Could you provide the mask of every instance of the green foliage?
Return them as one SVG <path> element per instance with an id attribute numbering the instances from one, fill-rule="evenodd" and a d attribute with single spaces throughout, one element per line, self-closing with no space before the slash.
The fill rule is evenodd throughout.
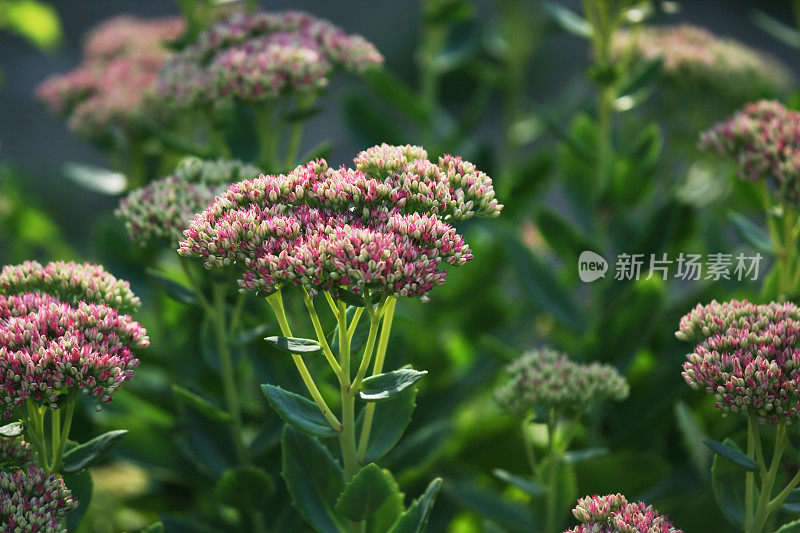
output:
<path id="1" fill-rule="evenodd" d="M 309 435 L 320 437 L 331 437 L 337 435 L 320 411 L 319 407 L 311 401 L 301 396 L 272 385 L 264 384 L 262 390 L 270 404 L 286 423 L 296 429 Z"/>
<path id="2" fill-rule="evenodd" d="M 336 511 L 349 519 L 357 522 L 365 520 L 379 510 L 386 501 L 396 493 L 396 484 L 389 474 L 372 462 L 364 467 L 349 481 L 337 500 L 335 507 Z"/>
<path id="3" fill-rule="evenodd" d="M 72 474 L 79 473 L 106 457 L 113 449 L 119 445 L 121 440 L 128 435 L 128 430 L 115 430 L 100 435 L 84 443 L 76 445 L 64 454 L 62 471 L 66 474 Z"/>
<path id="4" fill-rule="evenodd" d="M 365 401 L 372 402 L 383 402 L 395 397 L 412 387 L 428 373 L 425 371 L 418 371 L 411 369 L 401 369 L 372 376 L 363 380 L 360 392 L 360 398 Z"/>

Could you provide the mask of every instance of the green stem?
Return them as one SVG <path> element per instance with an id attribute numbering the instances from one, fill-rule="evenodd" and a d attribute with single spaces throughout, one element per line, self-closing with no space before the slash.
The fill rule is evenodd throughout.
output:
<path id="1" fill-rule="evenodd" d="M 232 153 L 218 124 L 210 107 L 206 107 L 204 110 L 204 115 L 207 120 L 209 140 L 218 156 L 228 158 L 232 157 Z"/>
<path id="2" fill-rule="evenodd" d="M 312 299 L 304 287 L 301 291 L 306 306 L 312 321 L 318 341 L 322 347 L 323 353 L 340 382 L 342 384 L 342 370 L 333 353 L 328 342 L 317 313 Z"/>
<path id="3" fill-rule="evenodd" d="M 57 472 L 61 469 L 64 450 L 67 442 L 68 441 L 77 400 L 75 393 L 73 393 L 67 403 L 66 412 L 64 418 L 63 424 L 60 429 L 60 433 L 58 436 L 58 443 L 55 449 L 56 451 L 54 457 L 53 468 L 53 472 Z M 55 422 L 53 426 L 57 426 Z"/>
<path id="4" fill-rule="evenodd" d="M 529 467 L 532 474 L 535 475 L 536 471 L 536 463 L 533 442 L 530 435 L 529 428 L 530 420 L 526 418 L 521 422 L 521 429 L 523 440 L 526 458 Z"/>
<path id="5" fill-rule="evenodd" d="M 547 525 L 545 532 L 549 533 L 558 533 L 558 519 L 556 515 L 557 489 L 557 466 L 558 458 L 555 449 L 555 434 L 557 426 L 557 413 L 555 407 L 551 407 L 549 411 L 547 423 L 548 474 L 547 513 L 546 519 Z"/>
<path id="6" fill-rule="evenodd" d="M 297 163 L 297 157 L 302 139 L 305 122 L 304 117 L 298 117 L 293 123 L 291 127 L 288 140 L 286 153 L 283 166 L 285 170 L 289 170 L 295 167 Z M 315 93 L 310 95 L 298 97 L 297 104 L 297 113 L 303 113 L 310 109 L 316 99 Z"/>
<path id="7" fill-rule="evenodd" d="M 748 470 L 745 475 L 745 524 L 751 524 L 753 517 L 753 501 L 755 473 Z M 757 423 L 755 419 L 755 415 L 751 412 L 748 413 L 747 454 L 751 457 L 755 457 L 756 440 L 760 438 L 758 434 Z"/>
<path id="8" fill-rule="evenodd" d="M 242 438 L 243 428 L 241 408 L 238 395 L 239 391 L 236 379 L 226 324 L 226 311 L 225 296 L 226 288 L 224 284 L 219 283 L 214 286 L 214 312 L 211 317 L 213 322 L 222 371 L 223 389 L 227 410 L 231 417 L 232 423 L 232 431 L 236 455 L 240 463 L 244 465 L 248 464 L 247 452 Z"/>
<path id="9" fill-rule="evenodd" d="M 780 463 L 782 457 L 787 443 L 787 430 L 785 421 L 781 421 L 777 426 L 775 447 L 769 469 L 767 472 L 761 471 L 761 490 L 752 523 L 746 533 L 762 533 L 771 513 L 770 499 Z"/>
<path id="10" fill-rule="evenodd" d="M 359 389 L 369 367 L 371 361 L 377 335 L 380 324 L 380 311 L 383 304 L 374 310 L 367 296 L 367 301 L 370 317 L 370 326 L 367 343 L 366 344 L 358 371 L 351 387 L 353 394 L 358 394 Z M 352 334 L 348 329 L 348 335 L 352 336 Z"/>
<path id="11" fill-rule="evenodd" d="M 256 132 L 259 145 L 259 156 L 258 161 L 264 171 L 268 172 L 279 171 L 280 164 L 278 160 L 278 145 L 280 137 L 280 125 L 276 123 L 276 109 L 274 105 L 268 104 L 262 104 L 254 106 L 254 112 L 256 120 Z"/>
<path id="12" fill-rule="evenodd" d="M 340 432 L 342 425 L 337 418 L 332 412 L 325 401 L 316 385 L 301 356 L 292 353 L 292 358 L 300 374 L 303 381 L 312 397 L 320 409 L 323 415 L 335 431 Z M 293 337 L 292 331 L 288 323 L 286 316 L 280 289 L 265 298 L 273 310 L 280 327 L 283 335 L 287 337 Z"/>
<path id="13" fill-rule="evenodd" d="M 395 297 L 389 296 L 385 301 L 383 309 L 382 325 L 374 362 L 372 375 L 376 375 L 382 372 L 388 345 L 393 320 L 396 301 Z M 360 462 L 364 462 L 368 449 L 372 423 L 374 418 L 375 403 L 371 402 L 366 405 L 365 409 L 364 420 L 361 432 L 358 450 L 358 457 Z"/>

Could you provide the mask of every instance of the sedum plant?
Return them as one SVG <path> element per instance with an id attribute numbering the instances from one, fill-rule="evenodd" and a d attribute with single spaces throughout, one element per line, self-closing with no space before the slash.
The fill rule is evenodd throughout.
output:
<path id="1" fill-rule="evenodd" d="M 775 261 L 764 289 L 766 296 L 783 300 L 797 296 L 797 288 L 800 281 L 800 251 L 796 243 L 800 235 L 800 211 L 797 206 L 800 199 L 800 174 L 797 163 L 800 158 L 800 113 L 787 109 L 777 101 L 761 101 L 746 106 L 730 119 L 717 125 L 701 135 L 701 147 L 733 162 L 742 181 L 753 184 L 759 198 L 769 230 L 769 237 L 762 236 L 762 231 L 744 219 L 739 223 L 745 225 L 751 244 L 775 256 Z"/>
<path id="2" fill-rule="evenodd" d="M 381 145 L 365 150 L 355 158 L 355 168 L 331 169 L 324 160 L 310 162 L 285 175 L 268 175 L 234 184 L 190 223 L 178 250 L 181 255 L 200 258 L 209 269 L 236 266 L 242 273 L 238 281 L 242 289 L 263 295 L 280 324 L 281 335 L 265 339 L 275 347 L 289 353 L 310 395 L 310 399 L 267 383 L 261 387 L 272 406 L 287 423 L 283 436 L 283 475 L 295 505 L 309 524 L 317 530 L 423 531 L 441 481 L 434 479 L 422 497 L 405 510 L 393 477 L 375 464 L 396 444 L 410 420 L 416 394 L 415 385 L 426 373 L 409 367 L 388 371 L 384 368 L 396 302 L 401 297 L 427 298 L 429 291 L 445 282 L 444 264 L 459 266 L 472 259 L 470 249 L 451 224 L 475 216 L 498 216 L 502 208 L 495 197 L 491 179 L 470 163 L 449 155 L 432 162 L 422 147 Z M 306 358 L 324 357 L 338 387 L 337 406 L 309 370 Z M 283 297 L 302 300 L 315 333 L 315 339 L 295 337 L 300 326 L 287 311 Z M 343 466 L 334 458 L 320 440 L 337 437 Z M 331 336 L 318 309 L 321 304 L 330 308 L 335 330 Z M 368 333 L 362 343 L 357 334 L 362 317 L 368 318 Z"/>
<path id="3" fill-rule="evenodd" d="M 683 533 L 680 529 L 675 528 L 667 517 L 658 513 L 653 507 L 642 502 L 631 503 L 621 494 L 610 494 L 605 496 L 594 495 L 580 499 L 572 513 L 581 524 L 563 533 Z"/>
<path id="4" fill-rule="evenodd" d="M 544 499 L 543 505 L 538 506 L 545 519 L 544 533 L 558 533 L 563 522 L 563 512 L 574 496 L 564 497 L 566 481 L 574 476 L 571 463 L 582 456 L 595 457 L 604 450 L 568 451 L 576 428 L 582 417 L 592 405 L 607 400 L 622 401 L 628 396 L 629 388 L 627 382 L 614 367 L 598 363 L 582 364 L 570 360 L 566 354 L 547 348 L 528 352 L 507 366 L 508 380 L 495 391 L 495 400 L 500 407 L 520 421 L 526 456 L 533 480 L 527 480 L 501 470 L 494 471 L 499 478 L 517 487 L 527 487 L 528 495 Z M 546 445 L 542 458 L 536 459 L 536 446 L 533 438 L 532 423 L 544 423 L 546 430 Z"/>
<path id="5" fill-rule="evenodd" d="M 64 475 L 84 489 L 88 486 L 81 472 L 108 453 L 127 432 L 113 431 L 78 445 L 69 441 L 73 418 L 80 394 L 90 396 L 99 404 L 110 402 L 115 392 L 132 377 L 139 362 L 135 353 L 149 344 L 146 331 L 128 315 L 141 305 L 127 283 L 112 276 L 99 265 L 55 262 L 44 265 L 32 261 L 3 268 L 0 274 L 0 373 L 3 377 L 0 387 L 4 418 L 19 420 L 0 428 L 3 437 L 14 437 L 14 442 L 3 441 L 0 506 L 4 521 L 22 519 L 28 522 L 17 522 L 18 527 L 32 527 L 37 523 L 49 531 L 59 530 L 59 521 L 74 505 L 59 476 Z M 37 505 L 32 498 L 44 498 L 40 513 L 24 517 L 11 514 L 27 501 Z M 5 468 L 11 463 L 19 463 L 19 469 L 13 472 Z M 91 481 L 87 493 L 80 498 L 91 497 Z M 19 440 L 23 434 L 30 446 Z M 27 465 L 34 455 L 36 464 Z"/>
<path id="6" fill-rule="evenodd" d="M 728 302 L 699 305 L 681 319 L 677 337 L 695 345 L 683 366 L 683 377 L 692 388 L 706 391 L 715 398 L 715 407 L 724 415 L 739 414 L 747 419 L 747 446 L 743 452 L 730 437 L 723 442 L 704 441 L 716 454 L 712 476 L 717 501 L 728 519 L 747 533 L 763 533 L 800 482 L 800 471 L 787 481 L 783 481 L 781 462 L 789 442 L 797 443 L 791 428 L 798 415 L 798 378 L 800 309 L 792 303 L 773 303 L 757 305 L 744 301 L 733 300 Z M 745 481 L 740 485 L 733 483 L 721 460 L 730 461 L 741 469 L 736 472 L 743 475 Z M 775 429 L 774 447 L 770 455 L 763 449 L 764 425 Z"/>
<path id="7" fill-rule="evenodd" d="M 236 13 L 216 23 L 198 35 L 196 41 L 169 60 L 159 75 L 158 87 L 161 98 L 172 108 L 199 112 L 208 121 L 210 137 L 218 154 L 231 156 L 231 147 L 227 144 L 223 126 L 230 121 L 233 109 L 238 106 L 249 110 L 254 116 L 260 166 L 271 171 L 281 171 L 294 167 L 301 143 L 304 123 L 314 111 L 313 106 L 337 71 L 362 72 L 382 65 L 383 58 L 373 45 L 358 35 L 351 35 L 329 22 L 299 11 L 287 11 L 278 13 L 258 12 Z"/>

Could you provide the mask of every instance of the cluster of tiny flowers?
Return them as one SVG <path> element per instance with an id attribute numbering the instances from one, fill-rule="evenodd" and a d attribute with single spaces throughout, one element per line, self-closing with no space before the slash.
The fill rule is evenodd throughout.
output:
<path id="1" fill-rule="evenodd" d="M 208 207 L 214 200 L 216 196 L 226 190 L 232 183 L 257 177 L 259 173 L 258 168 L 233 160 L 202 161 L 193 158 L 180 165 L 172 175 L 153 182 L 147 186 L 132 192 L 120 202 L 117 214 L 124 222 L 132 240 L 142 245 L 162 240 L 175 246 L 181 239 L 188 223 L 195 215 Z"/>
<path id="2" fill-rule="evenodd" d="M 619 32 L 613 45 L 619 55 L 632 52 L 637 56 L 647 60 L 662 58 L 664 76 L 675 88 L 684 89 L 686 94 L 697 94 L 699 90 L 737 105 L 752 99 L 779 95 L 791 87 L 791 77 L 786 68 L 775 59 L 731 39 L 717 37 L 707 29 L 688 25 L 648 27 L 628 32 Z"/>
<path id="3" fill-rule="evenodd" d="M 680 529 L 675 528 L 666 516 L 660 514 L 652 507 L 641 502 L 631 503 L 621 494 L 611 494 L 603 496 L 596 495 L 583 498 L 579 500 L 577 505 L 573 510 L 573 514 L 581 524 L 564 532 L 567 533 L 682 533 Z"/>
<path id="4" fill-rule="evenodd" d="M 506 371 L 511 379 L 495 391 L 495 398 L 499 406 L 513 415 L 521 417 L 526 416 L 538 407 L 554 407 L 580 411 L 593 403 L 609 399 L 620 401 L 628 396 L 630 386 L 614 367 L 597 363 L 585 364 L 576 363 L 560 352 L 545 348 L 528 352 L 507 366 Z"/>
<path id="5" fill-rule="evenodd" d="M 5 417 L 10 418 L 13 409 L 29 400 L 58 410 L 62 395 L 80 391 L 106 403 L 110 402 L 115 391 L 126 381 L 132 378 L 139 361 L 133 352 L 150 344 L 145 330 L 129 316 L 103 304 L 80 302 L 73 306 L 47 294 L 29 292 L 10 296 L 0 295 L 0 393 Z"/>
<path id="6" fill-rule="evenodd" d="M 174 18 L 142 20 L 131 17 L 117 17 L 103 24 L 91 32 L 84 49 L 85 57 L 83 64 L 71 72 L 49 78 L 38 87 L 37 96 L 53 113 L 66 119 L 70 128 L 81 136 L 96 140 L 106 139 L 115 130 L 127 130 L 137 117 L 145 116 L 160 121 L 165 111 L 162 106 L 155 105 L 154 92 L 157 76 L 164 62 L 172 54 L 163 46 L 166 42 L 176 39 L 183 31 L 183 21 Z"/>
<path id="7" fill-rule="evenodd" d="M 722 304 L 714 301 L 707 305 L 699 305 L 681 319 L 677 338 L 697 344 L 683 366 L 683 377 L 692 388 L 704 390 L 715 396 L 717 408 L 726 413 L 753 412 L 760 421 L 775 424 L 782 420 L 791 423 L 797 418 L 800 406 L 798 396 L 800 356 L 800 309 L 792 303 L 773 303 L 757 305 L 744 301 L 733 300 Z"/>
<path id="8" fill-rule="evenodd" d="M 496 201 L 490 179 L 467 162 L 447 156 L 436 165 L 424 159 L 410 159 L 411 155 L 401 157 L 403 163 L 391 158 L 402 152 L 418 157 L 427 155 L 421 148 L 380 146 L 362 153 L 356 158 L 357 169 L 331 169 L 324 160 L 303 164 L 287 175 L 264 176 L 234 184 L 207 209 L 192 220 L 180 244 L 179 254 L 203 258 L 206 268 L 238 264 L 246 270 L 239 284 L 245 289 L 269 293 L 284 285 L 301 286 L 313 294 L 345 286 L 358 295 L 372 291 L 397 296 L 423 296 L 434 287 L 444 283 L 447 272 L 439 267 L 443 263 L 459 266 L 472 259 L 472 254 L 462 238 L 446 220 L 461 220 L 475 215 L 496 216 L 502 208 Z"/>
<path id="9" fill-rule="evenodd" d="M 701 147 L 731 158 L 735 161 L 741 179 L 751 181 L 766 180 L 782 200 L 792 204 L 800 204 L 800 113 L 786 109 L 783 105 L 776 101 L 760 101 L 746 106 L 730 119 L 717 125 L 701 135 Z"/>
<path id="10" fill-rule="evenodd" d="M 258 102 L 277 97 L 285 93 L 315 93 L 326 87 L 335 68 L 359 72 L 382 64 L 383 58 L 371 43 L 357 35 L 349 35 L 335 25 L 302 12 L 290 11 L 281 13 L 238 13 L 215 24 L 199 36 L 198 41 L 168 61 L 159 78 L 159 92 L 176 106 L 210 105 L 232 98 L 247 102 Z"/>
<path id="11" fill-rule="evenodd" d="M 53 474 L 49 474 L 33 463 L 21 468 L 12 470 L 4 469 L 0 471 L 0 523 L 3 532 L 24 532 L 53 533 L 66 531 L 61 524 L 64 517 L 78 506 L 78 502 L 74 498 L 62 479 Z"/>
<path id="12" fill-rule="evenodd" d="M 35 261 L 27 261 L 21 264 L 5 266 L 0 273 L 0 294 L 10 295 L 31 292 L 38 292 L 51 295 L 66 303 L 75 304 L 80 301 L 101 304 L 115 309 L 123 313 L 130 313 L 138 309 L 142 302 L 132 293 L 129 282 L 118 279 L 106 271 L 103 266 L 89 263 L 82 264 L 62 261 L 51 262 L 44 266 Z"/>
<path id="13" fill-rule="evenodd" d="M 8 470 L 21 467 L 33 461 L 35 456 L 31 446 L 20 438 L 10 438 L 0 437 L 0 470 Z"/>

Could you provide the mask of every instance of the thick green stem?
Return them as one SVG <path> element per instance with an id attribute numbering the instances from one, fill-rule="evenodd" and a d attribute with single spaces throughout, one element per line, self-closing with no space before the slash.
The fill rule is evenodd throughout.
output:
<path id="1" fill-rule="evenodd" d="M 68 441 L 75 408 L 77 401 L 74 392 L 67 402 L 65 416 L 64 415 L 63 426 L 60 421 L 60 415 L 57 422 L 56 414 L 59 412 L 54 413 L 53 424 L 54 428 L 60 426 L 60 431 L 57 437 L 53 462 L 53 472 L 58 472 L 61 468 L 63 455 L 67 441 Z"/>
<path id="2" fill-rule="evenodd" d="M 755 476 L 755 472 L 747 471 L 745 475 L 745 524 L 751 524 L 753 517 L 753 500 Z M 760 438 L 756 424 L 755 416 L 751 411 L 748 415 L 748 425 L 747 454 L 751 457 L 755 457 L 756 440 Z"/>
<path id="3" fill-rule="evenodd" d="M 372 375 L 376 375 L 382 373 L 384 363 L 395 310 L 396 299 L 390 295 L 385 302 L 383 308 L 382 326 L 376 352 Z M 368 449 L 372 423 L 374 418 L 375 404 L 371 402 L 365 408 L 364 420 L 359 441 L 358 454 L 359 461 L 363 463 Z"/>
<path id="4" fill-rule="evenodd" d="M 546 533 L 558 533 L 558 520 L 556 507 L 558 487 L 557 473 L 558 459 L 555 448 L 555 434 L 557 426 L 557 413 L 555 407 L 551 407 L 548 415 L 547 426 L 548 465 L 547 484 L 548 488 L 547 499 Z"/>
<path id="5" fill-rule="evenodd" d="M 529 429 L 530 419 L 526 418 L 521 422 L 521 428 L 526 458 L 527 462 L 532 475 L 536 475 L 536 463 L 533 442 L 531 438 Z"/>

